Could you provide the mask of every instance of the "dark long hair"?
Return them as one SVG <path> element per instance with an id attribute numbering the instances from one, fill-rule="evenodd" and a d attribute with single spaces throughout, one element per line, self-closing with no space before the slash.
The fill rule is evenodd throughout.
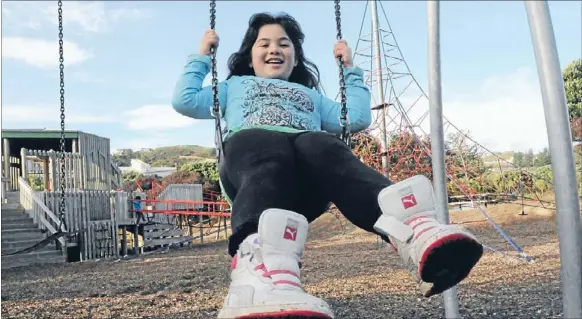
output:
<path id="1" fill-rule="evenodd" d="M 252 48 L 258 36 L 260 28 L 265 25 L 274 24 L 279 24 L 285 31 L 294 45 L 295 53 L 295 57 L 298 63 L 294 68 L 288 80 L 290 82 L 294 82 L 319 91 L 320 85 L 320 74 L 318 69 L 315 64 L 306 59 L 302 46 L 305 36 L 299 24 L 294 18 L 287 14 L 273 15 L 266 13 L 257 13 L 252 16 L 249 21 L 249 26 L 246 32 L 241 45 L 238 51 L 230 56 L 228 60 L 228 67 L 230 72 L 227 79 L 233 76 L 255 75 L 254 70 L 249 65 L 251 62 L 251 54 Z"/>

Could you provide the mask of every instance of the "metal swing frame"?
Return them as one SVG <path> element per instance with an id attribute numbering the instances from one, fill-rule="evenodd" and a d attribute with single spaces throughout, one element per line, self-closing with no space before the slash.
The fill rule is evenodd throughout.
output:
<path id="1" fill-rule="evenodd" d="M 580 206 L 578 198 L 571 133 L 568 118 L 563 81 L 560 70 L 555 38 L 547 1 L 525 1 L 526 9 L 540 81 L 552 160 L 557 207 L 557 216 L 561 263 L 561 279 L 564 316 L 570 318 L 582 318 L 582 226 L 580 220 Z M 439 1 L 427 1 L 428 41 L 430 109 L 433 161 L 434 180 L 437 206 L 441 219 L 448 223 L 448 215 L 444 153 L 444 135 L 443 131 L 440 62 L 440 32 Z M 60 102 L 61 135 L 60 144 L 61 155 L 60 176 L 61 180 L 60 223 L 58 232 L 48 238 L 51 239 L 66 235 L 70 236 L 80 232 L 69 233 L 62 230 L 65 225 L 65 164 L 64 160 L 65 142 L 64 54 L 63 49 L 62 0 L 58 0 L 59 36 Z M 218 99 L 218 91 L 216 67 L 216 49 L 212 50 L 212 80 L 214 103 L 212 110 L 216 120 L 217 138 L 219 151 L 218 158 L 223 157 L 220 107 Z M 339 71 L 340 75 L 341 112 L 340 121 L 343 128 L 342 138 L 349 146 L 349 135 L 343 67 L 343 61 L 340 57 Z M 445 304 L 445 314 L 447 318 L 459 318 L 457 291 L 453 288 L 443 293 Z M 334 0 L 338 40 L 342 39 L 341 26 L 340 0 Z M 211 0 L 211 29 L 215 28 L 216 0 Z M 33 250 L 47 240 L 47 239 L 25 250 Z"/>

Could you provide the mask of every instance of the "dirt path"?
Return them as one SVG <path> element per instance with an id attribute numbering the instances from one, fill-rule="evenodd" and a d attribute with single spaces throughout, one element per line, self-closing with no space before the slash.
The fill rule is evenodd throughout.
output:
<path id="1" fill-rule="evenodd" d="M 51 266 L 19 268 L 2 271 L 2 318 L 215 318 L 226 294 L 230 262 L 224 241 L 198 247 L 169 252 L 126 261 L 103 261 Z M 308 291 L 327 300 L 334 309 L 337 318 L 438 318 L 444 315 L 441 296 L 423 299 L 396 255 L 386 247 L 378 249 L 375 236 L 356 229 L 350 224 L 342 234 L 337 218 L 327 214 L 312 224 L 302 271 L 303 282 Z M 467 318 L 548 318 L 560 315 L 562 307 L 559 286 L 559 256 L 553 215 L 547 211 L 531 208 L 528 216 L 517 216 L 521 208 L 509 205 L 499 205 L 488 210 L 491 215 L 536 262 L 532 264 L 524 263 L 515 258 L 489 251 L 467 280 L 459 286 L 459 299 L 461 314 Z M 454 212 L 450 220 L 474 231 L 486 244 L 515 256 L 512 249 L 478 212 Z"/>

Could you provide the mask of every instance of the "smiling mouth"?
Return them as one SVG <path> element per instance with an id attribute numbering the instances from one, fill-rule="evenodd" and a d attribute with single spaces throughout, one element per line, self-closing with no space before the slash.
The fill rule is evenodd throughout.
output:
<path id="1" fill-rule="evenodd" d="M 265 64 L 275 65 L 279 65 L 283 64 L 283 60 L 277 58 L 273 58 L 271 59 L 267 59 L 269 60 L 265 61 Z"/>

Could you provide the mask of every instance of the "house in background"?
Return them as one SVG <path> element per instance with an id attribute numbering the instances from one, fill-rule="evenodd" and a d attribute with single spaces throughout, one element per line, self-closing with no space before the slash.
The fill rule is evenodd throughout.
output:
<path id="1" fill-rule="evenodd" d="M 149 164 L 146 163 L 141 160 L 137 159 L 131 159 L 131 166 L 127 167 L 119 167 L 120 170 L 125 173 L 127 171 L 133 170 L 145 176 L 152 176 L 156 175 L 163 178 L 177 171 L 177 167 L 153 167 Z"/>

